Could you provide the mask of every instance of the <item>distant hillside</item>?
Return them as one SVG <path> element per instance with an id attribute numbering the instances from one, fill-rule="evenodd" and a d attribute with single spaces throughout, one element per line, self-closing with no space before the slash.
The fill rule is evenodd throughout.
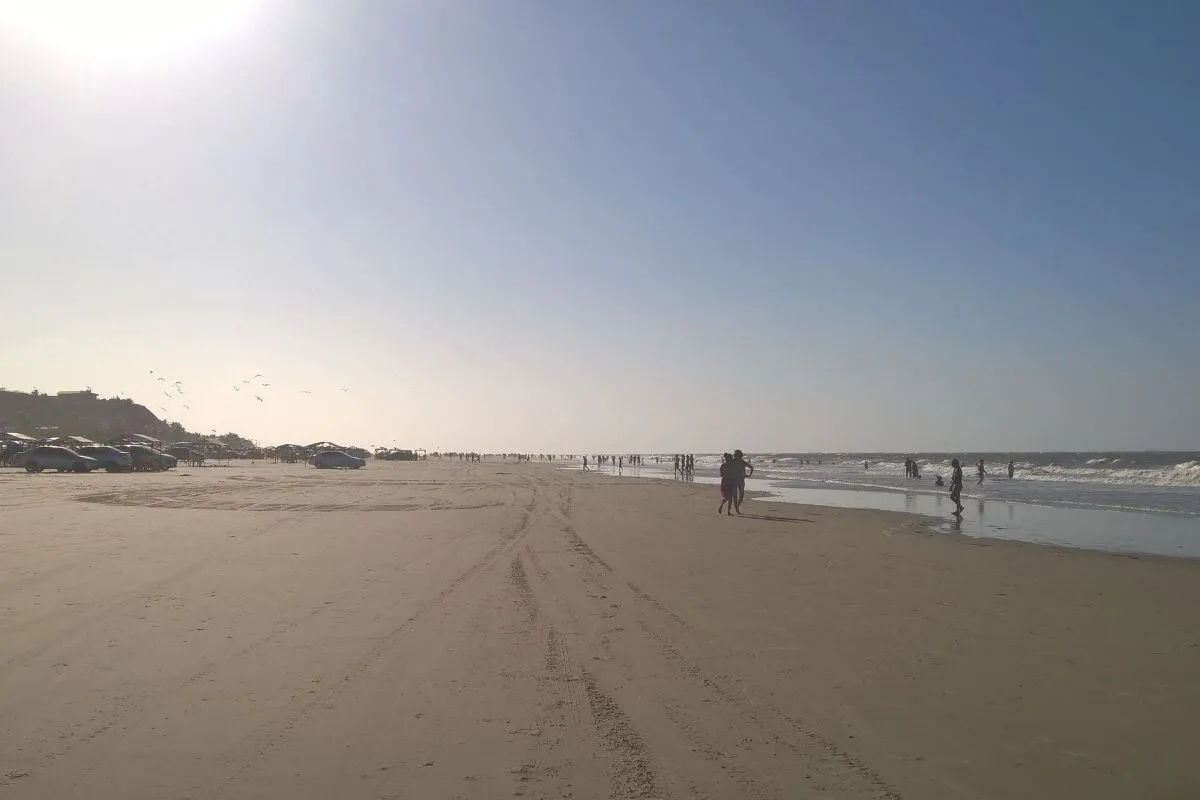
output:
<path id="1" fill-rule="evenodd" d="M 37 394 L 0 390 L 0 422 L 6 430 L 36 437 L 70 435 L 79 435 L 101 442 L 127 434 L 140 433 L 167 440 L 183 440 L 192 436 L 177 423 L 169 424 L 157 418 L 151 411 L 127 398 L 101 399 L 89 392 L 76 392 L 57 395 Z"/>

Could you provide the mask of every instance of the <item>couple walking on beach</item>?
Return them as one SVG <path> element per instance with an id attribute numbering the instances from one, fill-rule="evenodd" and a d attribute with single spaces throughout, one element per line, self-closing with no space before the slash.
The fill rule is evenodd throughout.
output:
<path id="1" fill-rule="evenodd" d="M 746 478 L 753 475 L 754 467 L 745 458 L 743 453 L 740 449 L 731 454 L 727 452 L 723 454 L 723 461 L 720 468 L 721 483 L 720 487 L 722 499 L 718 509 L 718 515 L 724 510 L 727 515 L 731 515 L 735 510 L 740 516 L 740 508 L 744 498 Z"/>

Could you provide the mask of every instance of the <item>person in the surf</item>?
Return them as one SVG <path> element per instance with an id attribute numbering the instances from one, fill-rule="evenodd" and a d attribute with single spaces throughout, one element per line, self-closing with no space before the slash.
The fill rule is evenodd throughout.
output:
<path id="1" fill-rule="evenodd" d="M 1011 481 L 1013 479 L 1015 472 L 1015 468 L 1014 461 L 1010 460 L 1008 464 L 1008 477 Z"/>
<path id="2" fill-rule="evenodd" d="M 744 499 L 745 491 L 745 479 L 753 475 L 754 469 L 753 465 L 745 460 L 743 452 L 739 449 L 734 451 L 733 470 L 733 475 L 737 482 L 737 487 L 734 509 L 740 516 L 741 513 L 740 508 Z"/>
<path id="3" fill-rule="evenodd" d="M 985 468 L 985 464 L 983 459 L 979 459 L 977 466 L 977 471 L 978 477 L 977 484 L 981 486 L 984 482 L 984 478 L 987 473 Z"/>
<path id="4" fill-rule="evenodd" d="M 944 481 L 941 475 L 937 475 L 935 481 L 935 486 L 940 487 L 944 487 L 945 485 Z"/>
<path id="5" fill-rule="evenodd" d="M 727 515 L 732 515 L 737 489 L 737 481 L 734 475 L 733 456 L 727 452 L 723 454 L 723 461 L 719 468 L 720 478 L 720 489 L 722 500 L 717 511 L 719 515 L 724 510 Z"/>
<path id="6" fill-rule="evenodd" d="M 958 459 L 953 459 L 952 464 L 953 470 L 950 485 L 949 497 L 956 503 L 956 509 L 953 513 L 957 516 L 961 516 L 964 508 L 960 501 L 961 492 L 963 487 L 963 474 L 961 465 Z"/>

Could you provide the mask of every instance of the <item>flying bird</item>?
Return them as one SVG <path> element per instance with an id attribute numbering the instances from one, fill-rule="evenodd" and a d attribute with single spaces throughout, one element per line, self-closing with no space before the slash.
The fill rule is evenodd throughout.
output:
<path id="1" fill-rule="evenodd" d="M 249 380 L 244 380 L 240 382 L 244 384 L 249 384 L 252 382 Z"/>
<path id="2" fill-rule="evenodd" d="M 342 388 L 341 391 L 346 392 L 350 391 L 349 388 Z"/>
<path id="3" fill-rule="evenodd" d="M 167 392 L 164 389 L 163 394 L 169 398 L 172 396 Z"/>
<path id="4" fill-rule="evenodd" d="M 190 410 L 190 406 L 186 405 L 183 405 L 183 408 L 189 410 Z"/>
<path id="5" fill-rule="evenodd" d="M 265 377 L 265 375 L 261 374 L 256 374 L 251 378 Z"/>
<path id="6" fill-rule="evenodd" d="M 256 398 L 259 402 L 263 402 L 262 398 L 258 396 L 255 396 L 255 400 Z"/>
<path id="7" fill-rule="evenodd" d="M 312 390 L 300 390 L 300 393 L 309 394 L 313 393 L 310 391 Z"/>
<path id="8" fill-rule="evenodd" d="M 158 376 L 157 381 L 161 382 L 165 382 L 165 378 L 161 377 L 159 377 Z"/>
<path id="9" fill-rule="evenodd" d="M 234 385 L 232 388 L 236 391 L 240 391 L 240 389 L 238 386 Z"/>

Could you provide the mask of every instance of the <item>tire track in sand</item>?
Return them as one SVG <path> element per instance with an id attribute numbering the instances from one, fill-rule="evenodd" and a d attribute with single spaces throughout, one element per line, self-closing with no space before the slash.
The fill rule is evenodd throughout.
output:
<path id="1" fill-rule="evenodd" d="M 131 717 L 136 718 L 149 707 L 149 695 L 144 691 L 109 697 L 113 707 L 111 713 L 99 719 L 97 724 L 74 740 L 63 742 L 59 749 L 40 755 L 35 768 L 41 770 L 83 746 L 93 742 L 108 734 L 99 752 L 89 755 L 87 765 L 81 768 L 71 786 L 79 785 L 101 763 L 107 750 L 119 743 L 132 729 L 129 724 L 121 724 Z M 298 616 L 277 623 L 261 636 L 219 659 L 213 659 L 174 687 L 159 694 L 157 700 L 173 696 L 218 672 L 222 666 L 238 659 L 243 659 L 307 622 L 336 608 L 337 599 L 360 590 L 343 591 L 333 600 L 328 600 Z M 442 542 L 426 548 L 396 566 L 396 571 L 404 570 L 428 557 L 434 551 L 474 534 L 480 526 L 476 526 L 455 536 L 448 542 Z M 104 609 L 105 614 L 112 611 L 114 607 Z M 0 777 L 0 787 L 5 784 Z"/>
<path id="2" fill-rule="evenodd" d="M 359 658 L 335 680 L 321 682 L 324 688 L 310 696 L 302 705 L 279 722 L 261 727 L 230 749 L 230 756 L 241 751 L 250 754 L 239 759 L 231 758 L 236 764 L 225 777 L 217 793 L 222 793 L 231 786 L 237 777 L 260 762 L 279 745 L 286 741 L 321 708 L 325 706 L 384 658 L 415 625 L 431 612 L 443 605 L 449 598 L 470 581 L 494 565 L 500 556 L 517 546 L 541 513 L 543 498 L 532 482 L 527 481 L 525 487 L 531 491 L 530 501 L 523 509 L 517 525 L 510 531 L 502 533 L 500 541 L 435 595 L 421 604 L 404 620 Z M 519 494 L 514 490 L 514 505 Z"/>
<path id="3" fill-rule="evenodd" d="M 529 581 L 523 562 L 528 559 L 539 578 L 545 579 L 547 574 L 544 566 L 527 543 L 525 548 L 514 556 L 510 573 L 512 583 L 518 595 L 518 605 L 526 609 L 530 619 L 542 621 L 545 627 L 544 679 L 538 684 L 549 697 L 548 706 L 556 709 L 565 728 L 589 732 L 609 755 L 610 797 L 623 799 L 664 800 L 670 797 L 657 773 L 647 745 L 622 707 L 587 669 L 573 662 L 565 635 L 549 622 Z M 536 765 L 529 765 L 529 774 L 522 776 L 526 780 L 537 774 Z"/>
<path id="4" fill-rule="evenodd" d="M 810 788 L 817 791 L 853 791 L 859 796 L 885 800 L 901 800 L 901 794 L 877 772 L 816 729 L 779 707 L 776 703 L 748 695 L 747 684 L 705 668 L 675 643 L 696 632 L 684 619 L 636 583 L 623 577 L 578 534 L 568 512 L 572 509 L 566 503 L 555 509 L 567 547 L 585 562 L 579 570 L 582 581 L 595 585 L 597 592 L 584 592 L 592 617 L 610 618 L 613 606 L 637 613 L 636 634 L 659 651 L 665 668 L 717 699 L 728 721 L 739 720 L 746 729 L 755 730 L 768 741 L 809 765 L 805 777 L 811 780 Z M 665 702 L 661 704 L 664 716 L 708 759 L 724 761 L 726 774 L 753 796 L 780 795 L 769 788 L 773 781 L 759 782 L 731 748 L 713 743 L 727 737 L 728 731 L 715 731 L 702 715 L 688 714 L 686 706 Z M 561 601 L 567 597 L 554 587 L 554 575 L 545 567 L 530 541 L 525 547 L 539 579 L 548 591 Z M 607 633 L 602 635 L 599 643 L 605 652 L 618 660 L 629 645 L 638 649 L 636 641 L 612 644 Z M 616 722 L 607 730 L 618 743 L 623 737 L 623 728 Z M 571 617 L 578 621 L 583 610 L 573 608 L 569 602 L 560 602 Z M 627 639 L 630 631 L 625 625 L 611 629 Z M 637 675 L 634 663 L 624 663 L 626 674 Z M 595 707 L 606 711 L 604 701 L 597 697 Z M 650 625 L 646 618 L 658 617 L 659 625 Z M 743 739 L 743 747 L 752 740 Z M 672 628 L 680 635 L 669 634 Z"/>
<path id="5" fill-rule="evenodd" d="M 546 651 L 543 662 L 546 689 L 568 728 L 586 729 L 609 755 L 610 797 L 623 799 L 667 800 L 671 795 L 656 769 L 649 747 L 620 703 L 607 691 L 589 670 L 573 662 L 567 637 L 546 615 L 542 604 L 529 581 L 523 562 L 527 561 L 542 587 L 552 588 L 551 575 L 530 541 L 526 540 L 524 548 L 513 559 L 513 574 L 520 578 L 513 582 L 520 596 L 519 603 L 524 607 L 533 607 L 537 618 L 545 620 Z M 546 481 L 543 477 L 540 484 L 558 491 L 558 502 L 548 504 L 551 516 L 557 518 L 558 528 L 573 539 L 574 550 L 594 560 L 601 560 L 574 532 L 570 519 L 573 508 L 573 496 L 570 484 Z M 578 621 L 569 605 L 563 605 L 577 637 L 581 638 Z"/>
<path id="6" fill-rule="evenodd" d="M 158 602 L 167 598 L 156 591 L 171 583 L 187 577 L 211 562 L 232 557 L 230 551 L 216 551 L 186 565 L 172 574 L 132 592 L 114 604 L 105 606 L 54 637 L 1 663 L 0 667 L 23 664 L 72 637 L 81 630 L 138 602 Z M 124 721 L 145 711 L 147 707 L 147 695 L 145 690 L 109 698 L 113 708 L 77 739 L 62 744 L 60 749 L 39 755 L 35 769 L 42 769 L 83 746 L 105 737 L 103 748 L 108 750 L 132 729 Z M 441 604 L 450 594 L 485 568 L 504 550 L 511 548 L 534 520 L 532 515 L 538 504 L 536 493 L 524 509 L 515 530 L 501 532 L 502 539 L 477 562 L 436 595 L 417 608 L 404 623 L 385 637 L 358 666 L 358 673 L 369 667 L 368 661 L 378 660 L 394 640 L 423 616 Z M 331 608 L 328 602 L 297 617 L 278 623 L 262 636 L 219 661 L 211 662 L 167 692 L 166 696 L 171 696 L 215 673 L 221 664 L 250 655 L 267 644 Z M 261 536 L 286 524 L 289 519 L 281 519 L 251 534 L 237 543 L 236 551 L 242 551 Z M 81 770 L 75 784 L 80 782 L 100 763 L 98 756 Z M 434 548 L 422 552 L 401 564 L 402 569 L 426 557 Z M 332 692 L 325 692 L 313 698 L 307 709 L 328 698 Z M 518 506 L 519 492 L 514 491 L 511 506 Z M 352 678 L 355 672 L 343 676 L 342 682 Z M 471 533 L 454 537 L 455 542 Z M 113 739 L 114 730 L 121 735 Z"/>

